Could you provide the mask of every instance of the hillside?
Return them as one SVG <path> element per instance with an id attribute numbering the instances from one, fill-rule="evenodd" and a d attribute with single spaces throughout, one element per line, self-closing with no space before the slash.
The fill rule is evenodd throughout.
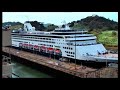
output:
<path id="1" fill-rule="evenodd" d="M 8 25 L 11 26 L 20 25 L 24 25 L 22 23 L 18 22 L 6 22 L 2 23 L 3 28 L 4 27 Z"/>
<path id="2" fill-rule="evenodd" d="M 15 26 L 10 26 L 10 30 L 17 30 L 24 27 L 22 26 L 24 25 L 13 25 Z"/>
<path id="3" fill-rule="evenodd" d="M 10 30 L 17 30 L 21 28 L 23 28 L 23 24 L 19 22 L 6 22 L 2 23 L 2 25 L 3 28 L 8 28 L 8 26 Z"/>
<path id="4" fill-rule="evenodd" d="M 44 24 L 43 22 L 33 21 L 26 21 L 30 23 L 31 23 L 32 26 L 35 27 L 36 31 L 53 31 L 57 26 L 53 24 L 48 23 L 50 24 Z"/>
<path id="5" fill-rule="evenodd" d="M 43 22 L 33 21 L 25 21 L 31 23 L 32 26 L 35 27 L 36 31 L 52 31 L 57 27 L 59 26 L 53 24 L 47 23 L 49 24 L 44 24 Z M 6 27 L 5 28 L 9 26 L 11 30 L 18 30 L 19 28 L 23 28 L 23 24 L 19 22 L 4 22 L 3 24 L 2 22 L 2 27 Z"/>
<path id="6" fill-rule="evenodd" d="M 85 27 L 90 30 L 96 29 L 109 30 L 118 30 L 118 22 L 112 21 L 114 20 L 107 19 L 103 17 L 95 15 L 96 16 L 89 16 L 80 20 L 69 22 L 71 23 L 68 23 L 70 27 L 73 27 L 78 28 L 82 26 L 84 29 Z"/>
<path id="7" fill-rule="evenodd" d="M 95 15 L 96 16 L 89 16 L 80 20 L 69 22 L 71 23 L 68 23 L 69 26 L 74 29 L 86 29 L 90 31 L 97 30 L 98 31 L 103 30 L 101 31 L 110 30 L 118 30 L 118 22 L 112 21 L 114 20 L 107 19 L 103 17 Z M 45 31 L 43 30 L 47 31 L 51 31 L 54 30 L 57 26 L 53 24 L 46 24 L 36 21 L 29 21 L 32 25 L 36 27 L 36 30 L 40 30 Z M 19 22 L 6 22 L 2 24 L 3 27 L 7 25 L 14 26 L 18 25 L 23 26 L 23 24 Z M 64 26 L 63 24 L 62 26 Z"/>

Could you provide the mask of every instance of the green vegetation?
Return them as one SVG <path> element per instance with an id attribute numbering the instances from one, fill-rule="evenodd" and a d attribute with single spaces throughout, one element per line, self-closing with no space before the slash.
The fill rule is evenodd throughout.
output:
<path id="1" fill-rule="evenodd" d="M 74 25 L 70 28 L 74 29 L 79 30 L 85 29 L 83 30 L 88 30 L 88 27 L 84 25 L 82 25 L 78 23 L 74 23 Z"/>
<path id="2" fill-rule="evenodd" d="M 57 26 L 53 24 L 49 24 L 46 28 L 46 31 L 51 31 L 55 30 L 56 27 L 57 29 Z"/>
<path id="3" fill-rule="evenodd" d="M 5 27 L 7 25 L 13 26 L 18 25 L 24 25 L 22 23 L 18 22 L 6 22 L 2 23 L 2 26 Z"/>
<path id="4" fill-rule="evenodd" d="M 53 31 L 57 26 L 53 24 L 45 24 L 41 22 L 35 21 L 29 21 L 29 24 L 30 22 L 32 26 L 34 26 L 37 31 Z"/>
<path id="5" fill-rule="evenodd" d="M 23 28 L 23 25 L 13 25 L 15 26 L 10 26 L 10 30 L 18 30 L 19 28 Z"/>
<path id="6" fill-rule="evenodd" d="M 113 31 L 103 31 L 101 34 L 97 35 L 98 41 L 98 42 L 102 43 L 107 46 L 118 46 L 118 32 L 116 31 L 117 32 Z"/>
<path id="7" fill-rule="evenodd" d="M 89 16 L 80 20 L 69 22 L 71 23 L 68 23 L 70 27 L 76 27 L 76 28 L 80 26 L 83 26 L 89 28 L 91 30 L 96 29 L 109 30 L 118 30 L 118 22 L 112 21 L 114 20 L 107 19 L 103 17 L 95 15 L 96 16 Z"/>
<path id="8" fill-rule="evenodd" d="M 95 29 L 93 30 L 88 33 L 93 34 L 97 37 L 97 42 L 100 43 L 104 44 L 106 46 L 118 46 L 118 31 L 112 30 L 106 30 L 104 31 L 100 29 L 100 30 Z"/>

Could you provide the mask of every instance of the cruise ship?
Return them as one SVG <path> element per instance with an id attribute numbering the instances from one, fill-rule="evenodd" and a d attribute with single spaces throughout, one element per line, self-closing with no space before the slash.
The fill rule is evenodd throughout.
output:
<path id="1" fill-rule="evenodd" d="M 77 60 L 93 61 L 98 62 L 107 62 L 105 61 L 112 63 L 118 63 L 118 55 L 113 54 L 109 53 L 103 45 L 104 44 L 98 43 L 97 43 L 96 39 L 98 38 L 92 34 L 88 34 L 88 31 L 86 30 L 76 30 L 72 29 L 66 24 L 64 28 L 60 27 L 59 27 L 52 31 L 51 32 L 41 31 L 36 30 L 36 28 L 28 21 L 27 20 L 24 24 L 24 26 L 23 30 L 17 30 L 17 33 L 14 29 L 12 32 L 12 46 L 14 47 L 27 49 L 37 51 L 41 53 L 46 53 L 54 55 L 57 55 L 61 57 L 60 60 L 65 60 L 63 59 L 69 58 Z"/>

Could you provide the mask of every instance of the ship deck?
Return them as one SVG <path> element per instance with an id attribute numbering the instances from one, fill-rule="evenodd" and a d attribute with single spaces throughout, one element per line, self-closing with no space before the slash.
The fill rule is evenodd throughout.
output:
<path id="1" fill-rule="evenodd" d="M 102 62 L 107 62 L 114 63 L 118 63 L 118 54 L 115 54 L 109 53 L 107 54 L 95 56 L 94 57 L 97 61 Z"/>
<path id="2" fill-rule="evenodd" d="M 101 57 L 112 58 L 118 58 L 118 54 L 117 54 L 107 53 L 109 54 L 99 55 L 97 55 Z"/>

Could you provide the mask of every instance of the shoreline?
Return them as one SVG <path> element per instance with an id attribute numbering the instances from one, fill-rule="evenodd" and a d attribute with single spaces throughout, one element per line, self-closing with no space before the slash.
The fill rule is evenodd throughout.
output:
<path id="1" fill-rule="evenodd" d="M 118 54 L 118 46 L 106 46 L 104 47 L 112 53 L 114 53 Z"/>
<path id="2" fill-rule="evenodd" d="M 106 49 L 118 50 L 118 46 L 105 46 Z"/>

